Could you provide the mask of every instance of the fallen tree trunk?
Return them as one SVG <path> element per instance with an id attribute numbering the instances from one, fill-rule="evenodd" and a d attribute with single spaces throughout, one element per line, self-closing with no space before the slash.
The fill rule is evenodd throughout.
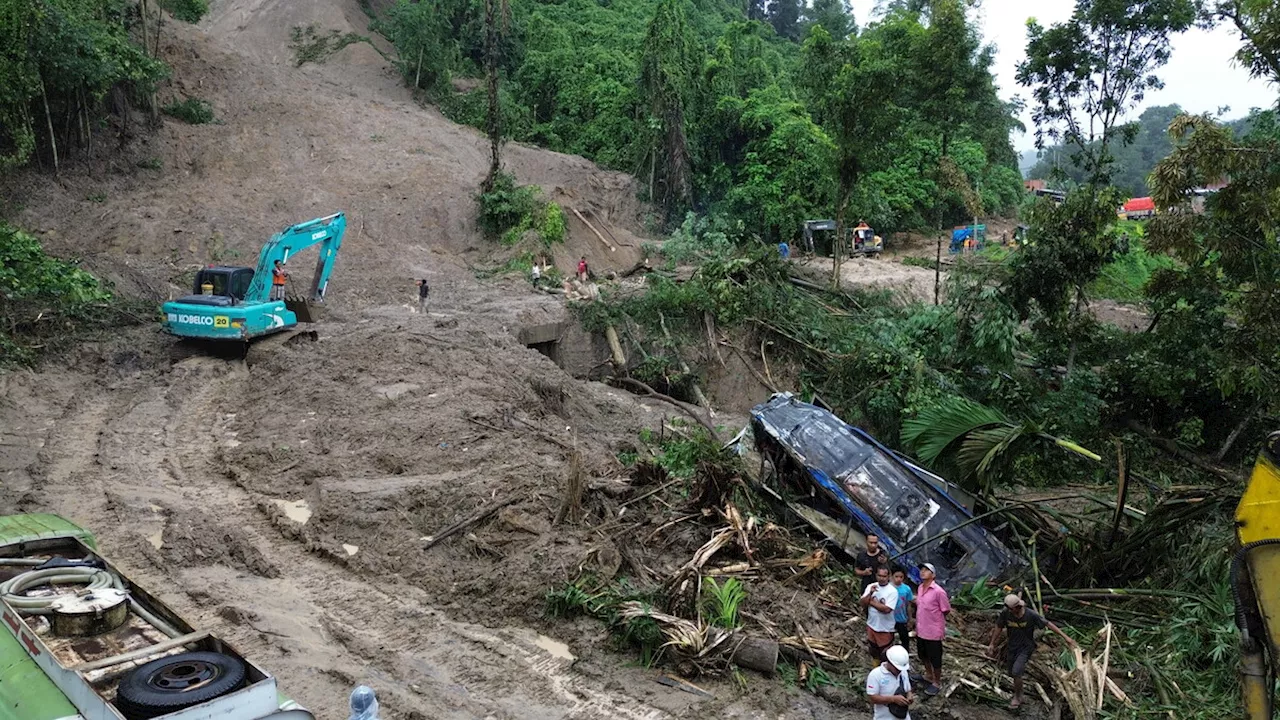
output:
<path id="1" fill-rule="evenodd" d="M 666 325 L 664 316 L 660 311 L 659 316 L 661 329 L 678 363 L 680 370 L 687 376 L 691 378 L 691 390 L 698 405 L 706 409 L 708 413 L 714 416 L 714 411 L 697 382 L 695 376 L 688 365 L 679 354 L 675 343 Z"/>
<path id="2" fill-rule="evenodd" d="M 610 347 L 615 368 L 615 372 L 622 373 L 627 373 L 627 359 L 621 345 L 617 331 L 613 325 L 608 325 L 605 329 L 605 333 L 606 339 Z"/>
<path id="3" fill-rule="evenodd" d="M 716 442 L 723 442 L 712 421 L 701 412 L 701 408 L 681 401 L 664 394 L 658 392 L 648 385 L 640 381 L 625 377 L 613 377 L 612 381 L 619 386 L 639 390 L 647 396 L 670 404 L 678 408 L 702 425 Z"/>
<path id="4" fill-rule="evenodd" d="M 514 495 L 491 504 L 475 514 L 444 529 L 435 535 L 424 538 L 425 542 L 422 550 L 427 550 L 462 530 L 484 520 L 502 508 L 515 503 L 521 496 Z"/>
<path id="5" fill-rule="evenodd" d="M 1231 482 L 1238 482 L 1241 478 L 1229 472 L 1224 470 L 1197 456 L 1180 448 L 1174 441 L 1161 437 L 1153 430 L 1133 420 L 1128 420 L 1127 426 L 1148 440 L 1151 444 L 1167 453 L 1196 467 Z"/>
<path id="6" fill-rule="evenodd" d="M 612 252 L 616 252 L 616 248 L 591 222 L 586 219 L 584 215 L 575 208 L 570 208 L 574 215 L 585 224 L 606 247 Z"/>
<path id="7" fill-rule="evenodd" d="M 735 639 L 736 646 L 728 660 L 736 665 L 758 671 L 767 675 L 772 675 L 776 668 L 779 652 L 779 645 L 777 641 L 769 638 L 753 637 L 739 634 L 739 638 Z"/>
<path id="8" fill-rule="evenodd" d="M 619 272 L 618 275 L 623 278 L 628 278 L 640 272 L 651 272 L 652 268 L 649 263 L 648 258 L 643 258 L 636 262 L 631 268 Z"/>

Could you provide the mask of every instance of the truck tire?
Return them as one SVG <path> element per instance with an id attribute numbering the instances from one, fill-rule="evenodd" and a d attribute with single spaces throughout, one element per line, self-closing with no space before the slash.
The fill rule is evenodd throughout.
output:
<path id="1" fill-rule="evenodd" d="M 245 683 L 246 669 L 243 662 L 228 655 L 212 652 L 188 652 L 159 659 L 142 665 L 124 677 L 117 688 L 115 706 L 130 720 L 147 720 L 190 707 L 235 691 Z"/>

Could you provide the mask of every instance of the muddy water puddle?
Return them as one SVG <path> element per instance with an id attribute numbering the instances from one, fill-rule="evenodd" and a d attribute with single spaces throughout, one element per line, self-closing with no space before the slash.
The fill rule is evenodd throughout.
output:
<path id="1" fill-rule="evenodd" d="M 310 519 L 312 512 L 306 500 L 289 501 L 281 499 L 272 499 L 272 502 L 278 506 L 289 519 L 301 525 L 305 525 Z"/>

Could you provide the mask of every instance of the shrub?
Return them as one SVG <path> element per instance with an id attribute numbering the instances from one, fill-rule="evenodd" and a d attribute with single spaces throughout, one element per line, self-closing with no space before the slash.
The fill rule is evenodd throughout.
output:
<path id="1" fill-rule="evenodd" d="M 528 186 L 516 186 L 515 177 L 507 173 L 499 173 L 489 191 L 481 193 L 477 198 L 479 206 L 479 224 L 489 238 L 501 238 L 526 221 L 536 211 L 536 188 Z"/>
<path id="2" fill-rule="evenodd" d="M 207 124 L 215 121 L 212 105 L 204 100 L 192 97 L 182 101 L 174 101 L 163 107 L 163 112 L 167 115 L 171 116 L 190 124 Z"/>
<path id="3" fill-rule="evenodd" d="M 562 207 L 542 198 L 537 186 L 519 186 L 512 175 L 499 172 L 490 190 L 476 196 L 479 207 L 479 223 L 488 238 L 499 240 L 502 244 L 511 245 L 518 243 L 526 231 L 535 229 L 546 246 L 564 241 L 568 230 Z"/>
<path id="4" fill-rule="evenodd" d="M 161 0 L 161 6 L 177 19 L 189 23 L 197 23 L 208 11 L 208 0 Z"/>
<path id="5" fill-rule="evenodd" d="M 308 62 L 322 64 L 327 57 L 354 43 L 368 40 L 369 39 L 356 33 L 342 33 L 337 30 L 331 30 L 326 34 L 321 34 L 315 23 L 304 27 L 296 26 L 291 29 L 291 39 L 290 46 L 295 55 L 295 66 L 300 67 Z"/>
<path id="6" fill-rule="evenodd" d="M 73 326 L 75 320 L 87 319 L 90 310 L 111 300 L 111 294 L 94 276 L 71 263 L 47 255 L 37 239 L 0 221 L 0 363 L 32 363 L 36 357 L 35 348 L 25 344 L 25 338 L 45 338 L 35 347 L 46 346 L 51 338 L 66 337 L 68 326 Z"/>
<path id="7" fill-rule="evenodd" d="M 543 209 L 542 219 L 539 225 L 538 230 L 544 242 L 549 245 L 564 242 L 567 232 L 566 220 L 562 208 L 554 202 L 547 202 Z"/>

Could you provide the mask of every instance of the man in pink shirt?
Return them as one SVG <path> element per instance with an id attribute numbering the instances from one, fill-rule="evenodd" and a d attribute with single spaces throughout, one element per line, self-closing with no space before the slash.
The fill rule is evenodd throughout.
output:
<path id="1" fill-rule="evenodd" d="M 928 684 L 924 691 L 928 695 L 932 696 L 938 694 L 941 682 L 943 647 L 946 630 L 946 617 L 951 611 L 948 593 L 935 582 L 936 571 L 932 564 L 924 563 L 918 568 L 921 580 L 915 596 L 917 647 Z"/>

